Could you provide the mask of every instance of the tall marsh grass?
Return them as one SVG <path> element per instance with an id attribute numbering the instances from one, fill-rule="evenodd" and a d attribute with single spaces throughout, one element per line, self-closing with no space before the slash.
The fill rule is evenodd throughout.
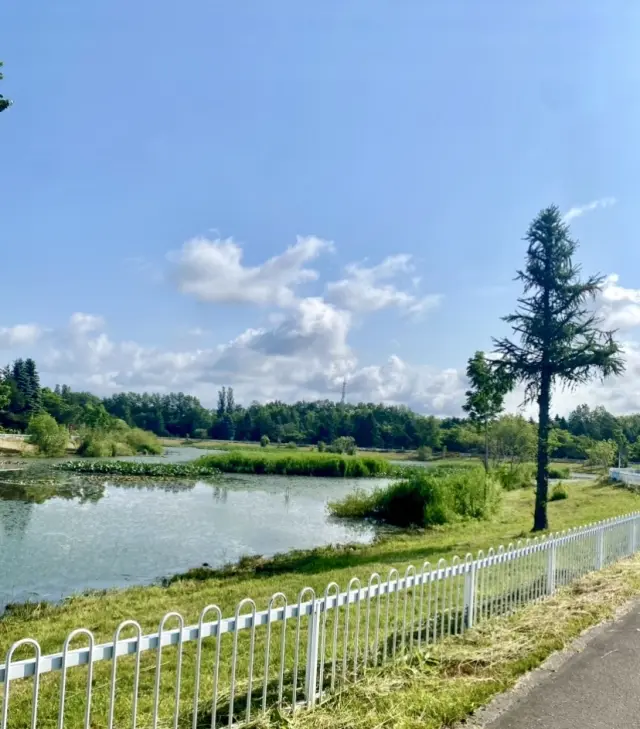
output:
<path id="1" fill-rule="evenodd" d="M 499 482 L 491 476 L 487 476 L 482 468 L 412 471 L 404 478 L 383 489 L 378 489 L 369 494 L 357 491 L 340 501 L 329 503 L 329 512 L 338 518 L 369 519 L 400 527 L 441 525 L 461 519 L 485 519 L 490 517 L 498 507 L 501 491 Z"/>
<path id="2" fill-rule="evenodd" d="M 204 456 L 195 461 L 195 465 L 215 468 L 223 472 L 232 473 L 326 477 L 348 477 L 352 478 L 386 476 L 395 470 L 386 460 L 379 457 L 347 456 L 339 454 L 310 452 L 276 452 L 255 449 L 255 451 L 229 451 L 222 454 L 213 454 Z"/>
<path id="3" fill-rule="evenodd" d="M 158 438 L 152 433 L 136 428 L 127 427 L 107 430 L 95 429 L 89 429 L 82 433 L 77 451 L 80 456 L 99 458 L 117 456 L 128 456 L 140 454 L 155 455 L 162 455 L 164 449 Z"/>

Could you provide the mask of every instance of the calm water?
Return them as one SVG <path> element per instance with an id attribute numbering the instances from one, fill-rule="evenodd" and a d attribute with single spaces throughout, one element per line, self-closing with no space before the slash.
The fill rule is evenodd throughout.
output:
<path id="1" fill-rule="evenodd" d="M 369 490 L 385 481 L 312 478 L 241 476 L 214 483 L 197 482 L 169 484 L 165 482 L 117 484 L 111 480 L 61 474 L 57 482 L 30 480 L 25 472 L 0 477 L 0 609 L 9 601 L 55 600 L 78 591 L 148 583 L 206 562 L 215 567 L 249 554 L 272 554 L 296 548 L 309 548 L 330 543 L 371 540 L 373 528 L 332 521 L 326 514 L 326 501 L 343 496 L 357 487 Z M 186 459 L 186 449 L 173 449 Z"/>

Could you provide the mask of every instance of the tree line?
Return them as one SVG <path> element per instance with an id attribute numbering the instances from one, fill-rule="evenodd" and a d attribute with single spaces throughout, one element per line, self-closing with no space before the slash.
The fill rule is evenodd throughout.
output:
<path id="1" fill-rule="evenodd" d="M 417 414 L 406 407 L 367 403 L 353 404 L 325 400 L 290 404 L 278 401 L 261 404 L 255 401 L 246 407 L 236 403 L 233 387 L 220 388 L 216 409 L 206 409 L 194 395 L 178 394 L 121 393 L 105 398 L 86 392 L 73 391 L 69 386 L 41 387 L 36 363 L 31 359 L 20 359 L 0 370 L 0 428 L 9 431 L 25 432 L 32 414 L 47 412 L 59 423 L 73 430 L 82 426 L 101 427 L 110 417 L 122 420 L 130 426 L 150 431 L 161 437 L 200 438 L 259 442 L 265 435 L 271 443 L 316 444 L 320 442 L 329 444 L 342 437 L 353 438 L 359 448 L 406 450 L 422 448 L 431 449 L 434 453 L 469 454 L 495 456 L 497 433 L 506 433 L 515 426 L 509 417 L 496 412 L 490 422 L 479 418 L 477 411 L 471 407 L 469 417 L 439 418 Z M 640 414 L 615 416 L 602 407 L 591 408 L 585 404 L 578 407 L 566 417 L 555 416 L 550 423 L 550 456 L 562 459 L 586 459 L 595 441 L 613 442 L 620 450 L 623 460 L 640 460 Z M 503 423 L 500 428 L 485 435 L 495 422 Z M 533 428 L 536 422 L 529 420 L 528 424 Z"/>

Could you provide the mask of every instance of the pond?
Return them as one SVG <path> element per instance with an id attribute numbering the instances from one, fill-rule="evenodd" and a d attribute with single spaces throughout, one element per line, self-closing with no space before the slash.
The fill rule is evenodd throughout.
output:
<path id="1" fill-rule="evenodd" d="M 386 483 L 382 480 L 244 476 L 208 483 L 202 481 L 177 483 L 141 481 L 118 482 L 111 479 L 64 474 L 38 476 L 37 468 L 21 472 L 0 474 L 0 611 L 10 602 L 45 600 L 52 601 L 83 590 L 148 584 L 207 562 L 213 568 L 251 554 L 269 555 L 294 549 L 306 549 L 331 543 L 368 542 L 375 535 L 372 527 L 334 521 L 326 514 L 326 501 L 342 497 L 356 488 L 369 490 Z"/>

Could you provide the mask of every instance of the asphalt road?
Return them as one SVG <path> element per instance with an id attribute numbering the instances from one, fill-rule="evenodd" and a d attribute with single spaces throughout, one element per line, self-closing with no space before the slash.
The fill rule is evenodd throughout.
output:
<path id="1" fill-rule="evenodd" d="M 499 715 L 480 725 L 489 729 L 629 729 L 640 726 L 640 604 L 618 621 L 605 626 L 588 639 L 581 651 L 572 655 L 554 670 L 542 670 L 533 680 L 530 688 L 515 692 L 510 705 Z"/>

